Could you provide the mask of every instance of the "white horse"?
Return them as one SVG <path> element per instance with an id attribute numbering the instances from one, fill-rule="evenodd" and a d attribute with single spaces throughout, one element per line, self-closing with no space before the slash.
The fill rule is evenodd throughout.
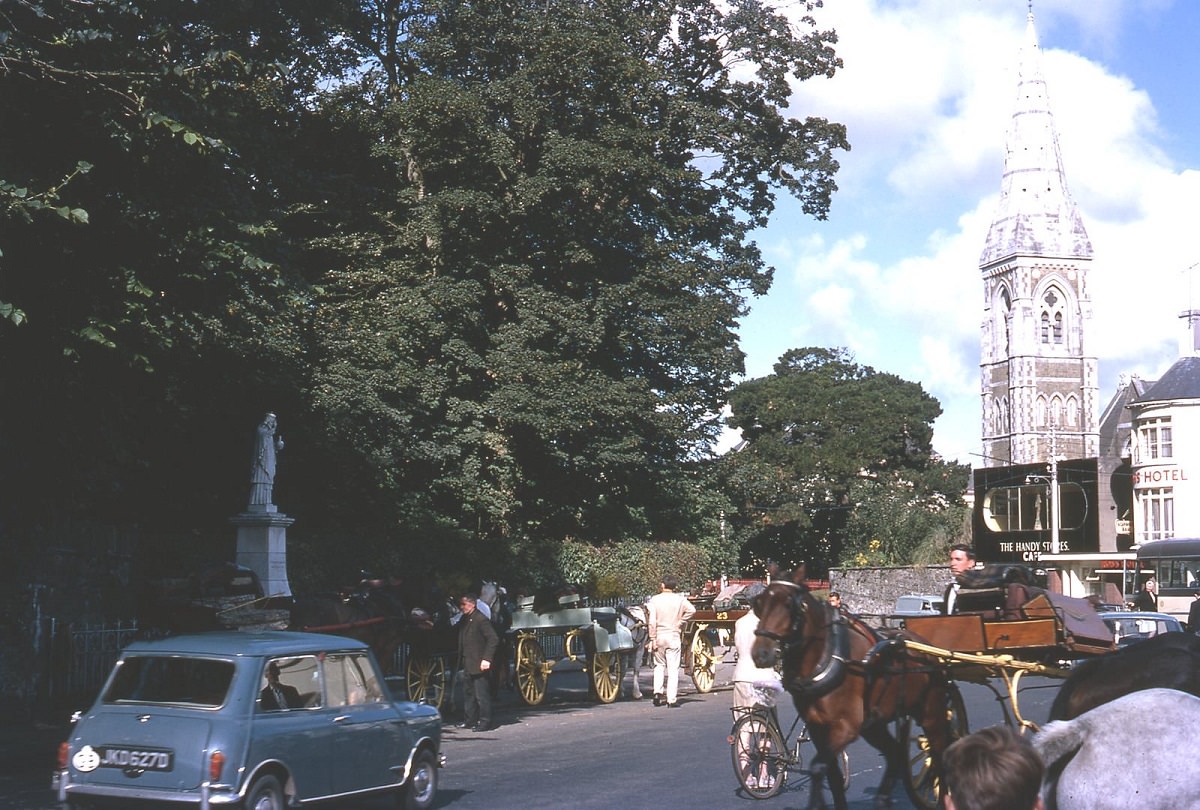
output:
<path id="1" fill-rule="evenodd" d="M 1049 723 L 1031 739 L 1048 767 L 1042 789 L 1046 810 L 1127 810 L 1140 807 L 1155 810 L 1194 810 L 1200 802 L 1200 766 L 1196 762 L 1195 737 L 1200 725 L 1200 698 L 1178 690 L 1157 688 L 1134 692 L 1095 708 L 1074 719 Z"/>
<path id="2" fill-rule="evenodd" d="M 632 674 L 632 686 L 630 690 L 630 696 L 635 699 L 641 699 L 643 695 L 640 686 L 640 669 L 645 663 L 645 658 L 647 654 L 646 643 L 648 636 L 648 631 L 646 623 L 646 611 L 644 605 L 634 605 L 632 606 L 618 606 L 617 611 L 619 622 L 630 630 L 634 643 L 634 647 L 630 652 L 622 654 L 623 660 L 623 666 Z"/>

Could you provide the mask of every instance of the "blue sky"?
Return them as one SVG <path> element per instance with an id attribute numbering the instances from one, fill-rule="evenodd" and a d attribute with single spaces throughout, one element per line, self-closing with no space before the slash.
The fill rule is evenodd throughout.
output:
<path id="1" fill-rule="evenodd" d="M 828 221 L 807 219 L 790 199 L 782 201 L 769 226 L 755 236 L 777 274 L 770 294 L 753 302 L 740 330 L 749 378 L 770 374 L 774 362 L 788 349 L 811 345 L 847 347 L 861 363 L 920 383 L 942 403 L 944 414 L 935 424 L 934 448 L 946 457 L 980 466 L 979 346 L 983 291 L 977 262 L 999 196 L 1004 142 L 1016 97 L 1016 71 L 1028 13 L 1027 0 L 830 0 L 814 13 L 820 27 L 837 29 L 844 68 L 833 78 L 798 83 L 789 114 L 822 116 L 846 124 L 852 151 L 840 155 L 839 186 Z M 1195 0 L 1034 0 L 1033 11 L 1069 189 L 1080 209 L 1095 251 L 1090 273 L 1094 318 L 1089 351 L 1099 358 L 1101 406 L 1112 397 L 1122 373 L 1155 379 L 1178 357 L 1185 332 L 1180 311 L 1200 305 L 1200 261 L 1200 49 L 1200 3 Z"/>

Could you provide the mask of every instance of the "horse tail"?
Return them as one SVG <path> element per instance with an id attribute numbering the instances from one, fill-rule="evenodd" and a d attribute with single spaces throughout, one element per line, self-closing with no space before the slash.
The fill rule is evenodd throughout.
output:
<path id="1" fill-rule="evenodd" d="M 1077 720 L 1060 720 L 1048 723 L 1033 737 L 1033 744 L 1042 758 L 1045 765 L 1045 771 L 1043 777 L 1043 799 L 1048 810 L 1056 810 L 1058 806 L 1058 782 L 1064 771 L 1081 748 L 1087 736 L 1086 724 Z"/>
<path id="2" fill-rule="evenodd" d="M 1069 721 L 1056 721 L 1049 723 L 1040 730 L 1033 739 L 1034 744 L 1043 758 L 1048 773 L 1058 765 L 1060 761 L 1072 756 L 1082 747 L 1087 735 L 1085 724 L 1073 719 Z"/>

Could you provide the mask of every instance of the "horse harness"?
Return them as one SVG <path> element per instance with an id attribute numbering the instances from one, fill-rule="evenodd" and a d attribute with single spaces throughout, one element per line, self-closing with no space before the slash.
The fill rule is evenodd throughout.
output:
<path id="1" fill-rule="evenodd" d="M 787 686 L 789 692 L 805 701 L 816 701 L 841 686 L 850 670 L 864 678 L 864 703 L 880 678 L 935 672 L 936 668 L 891 667 L 892 662 L 898 657 L 907 655 L 904 639 L 898 635 L 883 638 L 870 627 L 858 621 L 874 644 L 861 660 L 849 660 L 849 644 L 850 620 L 839 610 L 825 603 L 827 639 L 820 658 L 812 673 L 805 678 L 794 678 Z M 791 604 L 792 625 L 786 636 L 767 630 L 756 629 L 755 634 L 777 642 L 783 652 L 801 632 L 801 618 L 809 609 L 803 598 L 805 590 L 802 586 L 789 580 L 773 580 L 767 587 L 778 584 L 792 589 Z M 875 713 L 865 706 L 868 716 Z"/>
<path id="2" fill-rule="evenodd" d="M 841 612 L 826 605 L 828 637 L 816 666 L 811 674 L 803 678 L 793 678 L 787 687 L 790 692 L 806 700 L 815 701 L 836 689 L 845 680 L 849 647 L 847 619 Z M 801 586 L 788 580 L 773 580 L 768 586 L 779 584 L 789 587 L 795 591 L 792 596 L 792 624 L 786 638 L 768 630 L 756 629 L 755 634 L 772 640 L 779 644 L 782 652 L 800 632 L 798 616 L 806 614 L 808 609 L 803 599 L 804 591 Z"/>

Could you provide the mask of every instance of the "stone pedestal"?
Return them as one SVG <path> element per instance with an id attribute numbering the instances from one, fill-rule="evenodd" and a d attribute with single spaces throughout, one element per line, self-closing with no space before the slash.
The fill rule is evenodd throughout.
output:
<path id="1" fill-rule="evenodd" d="M 286 530 L 296 520 L 279 512 L 273 504 L 255 505 L 249 506 L 249 510 L 230 519 L 238 528 L 236 562 L 253 570 L 259 578 L 266 596 L 292 596 L 287 575 L 286 552 Z"/>

